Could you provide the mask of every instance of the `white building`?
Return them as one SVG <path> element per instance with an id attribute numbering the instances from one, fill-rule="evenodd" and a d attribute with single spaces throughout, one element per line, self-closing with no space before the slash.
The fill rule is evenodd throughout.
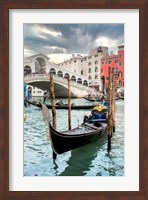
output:
<path id="1" fill-rule="evenodd" d="M 82 56 L 78 54 L 72 54 L 72 58 L 63 62 L 58 64 L 59 67 L 64 68 L 71 70 L 71 71 L 82 75 L 85 76 L 88 81 L 89 86 L 93 87 L 93 86 L 100 90 L 101 82 L 100 66 L 101 60 L 104 56 L 108 55 L 108 47 L 107 47 L 102 46 L 95 49 L 92 49 L 87 56 Z"/>

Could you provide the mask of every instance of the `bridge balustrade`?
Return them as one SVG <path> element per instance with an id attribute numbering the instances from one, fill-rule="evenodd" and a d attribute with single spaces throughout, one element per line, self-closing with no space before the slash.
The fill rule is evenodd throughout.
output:
<path id="1" fill-rule="evenodd" d="M 30 79 L 32 80 L 36 80 L 40 78 L 44 78 L 42 79 L 49 81 L 50 79 L 49 74 L 32 74 L 30 75 L 24 76 L 24 81 L 26 81 Z M 78 88 L 86 90 L 91 88 L 85 85 L 83 85 L 74 81 L 71 81 L 71 86 L 77 87 Z M 57 76 L 58 75 L 53 75 L 54 79 L 55 80 L 61 83 L 63 83 L 67 85 L 68 80 L 66 78 Z M 92 88 L 91 89 L 92 91 Z"/>

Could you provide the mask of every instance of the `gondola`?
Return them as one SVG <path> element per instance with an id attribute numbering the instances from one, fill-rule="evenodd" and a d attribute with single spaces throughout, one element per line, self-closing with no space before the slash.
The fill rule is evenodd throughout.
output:
<path id="1" fill-rule="evenodd" d="M 78 105 L 72 104 L 71 107 L 71 109 L 75 110 L 84 109 L 92 109 L 95 105 L 96 107 L 96 104 L 86 105 Z M 60 105 L 55 105 L 55 108 L 58 109 L 68 109 L 68 104 L 64 104 Z M 27 100 L 28 103 L 37 107 L 41 108 L 41 104 L 35 101 L 31 101 Z M 48 104 L 46 104 L 47 108 L 50 109 L 52 108 L 52 105 Z"/>
<path id="2" fill-rule="evenodd" d="M 92 98 L 94 97 L 84 97 L 84 99 L 89 101 L 92 102 L 100 102 L 103 101 L 99 98 L 94 98 L 96 97 Z"/>
<path id="3" fill-rule="evenodd" d="M 72 150 L 88 144 L 94 142 L 99 139 L 100 139 L 101 136 L 106 133 L 107 129 L 107 120 L 105 119 L 99 119 L 97 122 L 96 119 L 94 124 L 93 119 L 90 120 L 92 121 L 86 120 L 78 127 L 68 131 L 63 132 L 59 132 L 55 129 L 53 127 L 50 123 L 49 118 L 49 111 L 45 104 L 41 104 L 42 106 L 43 115 L 45 120 L 48 125 L 52 148 L 54 153 L 57 154 L 61 154 L 70 150 Z"/>
<path id="4" fill-rule="evenodd" d="M 91 102 L 100 102 L 100 103 L 104 100 L 102 100 L 98 98 L 93 98 L 85 97 L 83 98 Z M 124 99 L 124 97 L 115 97 L 115 101 L 116 100 Z M 106 101 L 108 101 L 107 99 Z"/>

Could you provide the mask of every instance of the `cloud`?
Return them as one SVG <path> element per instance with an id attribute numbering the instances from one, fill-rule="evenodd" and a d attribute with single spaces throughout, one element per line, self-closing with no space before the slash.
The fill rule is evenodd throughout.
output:
<path id="1" fill-rule="evenodd" d="M 100 45 L 107 46 L 109 47 L 109 50 L 116 50 L 117 46 L 124 43 L 124 24 L 24 24 L 24 53 L 25 57 L 38 53 L 41 53 L 47 55 L 52 55 L 53 57 L 57 56 L 58 58 L 62 57 L 63 58 L 70 54 L 75 53 L 84 54 L 88 54 L 91 49 Z M 60 56 L 57 55 L 60 54 Z M 30 55 L 29 54 L 30 51 Z"/>

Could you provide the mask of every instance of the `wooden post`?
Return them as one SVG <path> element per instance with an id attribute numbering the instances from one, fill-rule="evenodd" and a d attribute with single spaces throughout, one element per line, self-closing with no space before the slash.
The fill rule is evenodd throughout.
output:
<path id="1" fill-rule="evenodd" d="M 68 120 L 69 130 L 71 130 L 71 94 L 70 81 L 70 76 L 68 76 Z"/>
<path id="2" fill-rule="evenodd" d="M 54 104 L 55 99 L 54 86 L 53 74 L 51 72 L 50 75 L 50 94 L 52 109 L 52 114 L 53 126 L 56 130 L 56 115 L 55 102 Z M 57 155 L 53 150 L 53 159 L 55 160 L 57 156 Z"/>
<path id="3" fill-rule="evenodd" d="M 115 132 L 115 105 L 116 91 L 116 86 L 115 75 L 113 72 L 112 79 L 112 84 L 113 84 L 112 88 L 113 86 L 112 91 L 113 95 L 112 96 L 112 113 L 113 127 L 113 132 Z"/>
<path id="4" fill-rule="evenodd" d="M 55 102 L 54 104 L 55 99 L 54 86 L 53 75 L 54 74 L 50 73 L 50 96 L 51 98 L 52 112 L 53 126 L 56 130 L 56 115 Z"/>
<path id="5" fill-rule="evenodd" d="M 105 77 L 103 76 L 101 77 L 102 81 L 102 93 L 105 94 Z"/>
<path id="6" fill-rule="evenodd" d="M 108 86 L 108 149 L 107 147 L 108 153 L 111 149 L 111 144 L 112 130 L 112 79 L 111 68 L 109 67 Z"/>

